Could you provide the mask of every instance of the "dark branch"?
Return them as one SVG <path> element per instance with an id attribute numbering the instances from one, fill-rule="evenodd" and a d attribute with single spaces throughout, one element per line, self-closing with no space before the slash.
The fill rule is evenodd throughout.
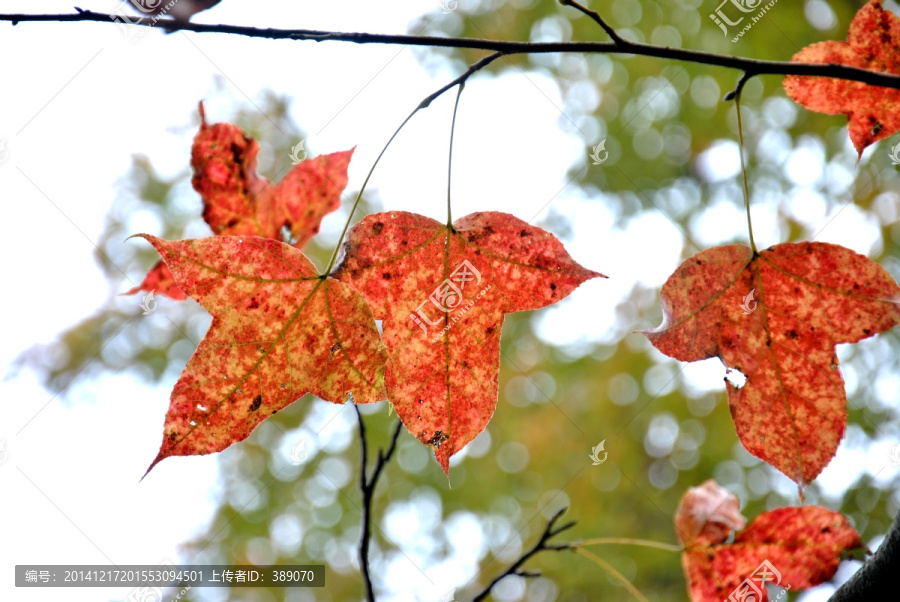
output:
<path id="1" fill-rule="evenodd" d="M 369 547 L 371 536 L 371 508 L 374 491 L 383 468 L 390 460 L 395 451 L 402 424 L 398 419 L 392 435 L 389 446 L 386 452 L 379 449 L 377 460 L 370 476 L 367 477 L 368 452 L 364 421 L 358 407 L 354 404 L 358 419 L 361 451 L 360 486 L 363 496 L 363 507 L 362 530 L 359 552 L 361 569 L 363 576 L 368 602 L 375 602 L 369 567 Z"/>
<path id="2" fill-rule="evenodd" d="M 530 54 L 567 52 L 588 53 L 630 54 L 716 66 L 740 70 L 753 75 L 790 75 L 830 77 L 900 90 L 900 76 L 836 64 L 812 64 L 751 59 L 717 54 L 694 50 L 659 46 L 620 39 L 614 42 L 545 42 L 539 43 L 495 40 L 489 39 L 322 31 L 318 30 L 261 28 L 227 25 L 206 25 L 160 18 L 153 26 L 169 31 L 191 31 L 199 33 L 224 33 L 257 38 L 347 42 L 359 44 L 377 44 L 478 49 L 506 54 Z M 74 14 L 0 14 L 0 21 L 8 21 L 14 24 L 25 22 L 63 22 L 82 21 L 111 23 L 119 17 L 103 13 L 82 11 Z M 134 19 L 135 26 L 151 26 L 151 19 Z"/>
<path id="3" fill-rule="evenodd" d="M 848 602 L 862 600 L 883 600 L 896 599 L 897 593 L 897 560 L 900 555 L 900 513 L 899 511 L 892 525 L 883 542 L 875 553 L 851 578 L 837 589 L 834 595 L 830 598 L 830 602 Z"/>
<path id="4" fill-rule="evenodd" d="M 563 507 L 556 512 L 548 522 L 540 538 L 531 549 L 524 553 L 505 571 L 494 579 L 486 588 L 473 598 L 473 602 L 477 602 L 485 599 L 496 584 L 507 576 L 515 575 L 527 578 L 540 576 L 540 572 L 523 571 L 519 568 L 531 557 L 543 550 L 560 550 L 573 549 L 571 543 L 549 544 L 548 540 L 558 534 L 574 526 L 577 522 L 571 521 L 555 528 L 554 524 L 569 507 Z"/>

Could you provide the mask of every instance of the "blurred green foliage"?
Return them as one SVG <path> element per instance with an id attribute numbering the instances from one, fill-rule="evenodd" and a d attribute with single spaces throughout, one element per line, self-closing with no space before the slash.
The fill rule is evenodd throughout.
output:
<path id="1" fill-rule="evenodd" d="M 376 493 L 372 565 L 377 590 L 390 600 L 398 580 L 423 580 L 416 564 L 459 576 L 457 599 L 468 599 L 533 543 L 551 513 L 564 504 L 579 525 L 559 538 L 630 537 L 676 543 L 671 517 L 685 489 L 713 477 L 740 495 L 746 517 L 799 500 L 789 481 L 745 452 L 736 437 L 723 391 L 697 391 L 683 378 L 683 365 L 660 356 L 639 334 L 627 334 L 615 343 L 558 348 L 538 338 L 534 315 L 510 315 L 504 329 L 499 405 L 489 428 L 453 463 L 451 487 L 428 451 L 403 430 L 395 459 L 387 468 Z M 742 209 L 738 175 L 717 179 L 699 167 L 698 157 L 716 145 L 737 140 L 734 105 L 720 100 L 735 85 L 739 72 L 635 56 L 530 55 L 504 58 L 490 66 L 491 71 L 540 71 L 556 79 L 563 95 L 559 127 L 584 137 L 586 152 L 603 138 L 611 160 L 600 169 L 571 168 L 589 199 L 612 204 L 620 225 L 645 212 L 661 211 L 693 239 L 714 238 L 702 217 L 721 202 Z M 184 545 L 192 562 L 326 563 L 329 572 L 325 591 L 241 590 L 236 594 L 200 592 L 217 600 L 352 600 L 363 596 L 356 561 L 360 517 L 359 448 L 353 410 L 305 398 L 269 419 L 246 441 L 222 453 L 221 505 L 207 533 Z M 878 234 L 870 255 L 900 279 L 900 179 L 881 146 L 859 163 L 847 139 L 844 118 L 811 113 L 786 100 L 779 77 L 762 77 L 747 84 L 743 102 L 752 202 L 775 214 L 779 238 L 786 241 L 814 237 L 821 215 L 832 215 L 852 201 Z M 109 305 L 64 333 L 52 348 L 33 351 L 22 359 L 41 372 L 49 389 L 60 390 L 77 375 L 127 370 L 149 380 L 174 381 L 209 322 L 194 302 L 164 302 L 169 323 L 132 322 L 136 299 L 115 296 L 139 280 L 157 258 L 147 246 L 123 244 L 134 214 L 149 211 L 164 225 L 157 234 L 170 238 L 204 234 L 199 201 L 190 187 L 188 171 L 168 181 L 154 171 L 151 158 L 136 157 L 109 216 L 97 258 L 111 280 Z M 844 38 L 850 19 L 863 2 L 781 2 L 735 44 L 709 18 L 716 2 L 615 0 L 595 8 L 627 39 L 756 58 L 786 60 L 810 42 Z M 896 392 L 900 386 L 900 341 L 894 331 L 841 351 L 851 410 L 846 445 L 866 454 L 877 441 L 899 441 Z M 605 35 L 590 19 L 551 0 L 476 0 L 427 23 L 424 33 L 519 40 L 603 40 Z M 543 553 L 525 567 L 544 571 L 543 578 L 504 585 L 496 600 L 629 600 L 625 589 L 585 559 L 566 553 Z M 848 514 L 867 542 L 885 532 L 900 504 L 897 481 L 863 476 L 837 496 L 813 483 L 806 498 Z M 678 554 L 633 546 L 593 548 L 653 601 L 687 598 Z M 286 171 L 290 147 L 303 133 L 287 116 L 288 101 L 273 94 L 260 105 L 265 117 L 251 107 L 237 107 L 232 120 L 261 142 L 272 158 L 267 176 Z M 660 318 L 657 291 L 636 289 L 621 306 L 619 332 L 655 326 Z M 385 445 L 394 419 L 384 403 L 364 409 L 372 446 Z M 426 64 L 450 63 L 459 72 L 484 53 L 430 49 L 419 54 Z M 815 161 L 822 174 L 803 184 L 786 168 L 795 152 Z M 603 439 L 610 461 L 594 467 L 587 454 Z M 568 231 L 567 215 L 557 212 L 544 225 L 562 236 Z M 321 266 L 330 251 L 313 243 L 306 250 Z M 815 220 L 804 212 L 810 195 L 824 204 Z M 290 457 L 302 440 L 310 457 L 298 465 Z M 115 349 L 103 347 L 107 332 L 122 330 Z M 424 599 L 447 600 L 437 588 Z"/>

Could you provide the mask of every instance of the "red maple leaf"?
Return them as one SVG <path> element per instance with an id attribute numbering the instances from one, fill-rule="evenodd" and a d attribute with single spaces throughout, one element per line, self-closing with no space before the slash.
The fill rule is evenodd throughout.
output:
<path id="1" fill-rule="evenodd" d="M 301 249 L 318 232 L 322 218 L 340 207 L 340 196 L 348 181 L 347 170 L 354 149 L 305 159 L 294 166 L 275 187 L 255 172 L 259 144 L 233 124 L 223 123 L 207 125 L 202 102 L 200 106 L 201 126 L 192 145 L 193 188 L 200 194 L 204 204 L 203 216 L 215 235 L 254 235 L 281 240 L 283 227 L 289 229 L 296 248 Z M 124 294 L 133 294 L 141 290 L 152 291 L 180 300 L 187 297 L 176 285 L 165 263 L 161 261 L 151 269 L 142 283 Z"/>
<path id="2" fill-rule="evenodd" d="M 812 587 L 832 578 L 845 551 L 863 548 L 860 536 L 843 515 L 818 506 L 789 507 L 781 508 L 759 515 L 744 530 L 737 532 L 732 543 L 725 543 L 733 530 L 741 529 L 745 521 L 738 512 L 738 499 L 709 479 L 702 487 L 689 489 L 682 499 L 675 517 L 676 530 L 686 549 L 681 557 L 692 602 L 750 601 L 767 602 L 766 584 L 770 583 L 792 591 Z"/>
<path id="3" fill-rule="evenodd" d="M 424 444 L 431 445 L 445 473 L 449 471 L 449 459 L 487 426 L 497 404 L 501 328 L 505 313 L 535 309 L 560 301 L 584 281 L 601 275 L 577 265 L 553 235 L 507 214 L 495 212 L 473 213 L 448 226 L 422 216 L 403 211 L 369 215 L 352 228 L 344 249 L 344 258 L 334 276 L 358 289 L 370 305 L 376 318 L 383 320 L 383 339 L 389 354 L 385 379 L 389 398 L 407 429 Z"/>
<path id="4" fill-rule="evenodd" d="M 384 365 L 386 354 L 371 312 L 359 293 L 342 282 L 320 276 L 312 263 L 300 251 L 280 241 L 256 236 L 226 236 L 170 242 L 142 234 L 157 250 L 173 274 L 178 287 L 204 306 L 213 316 L 212 324 L 173 389 L 160 450 L 147 472 L 165 457 L 204 454 L 219 451 L 247 437 L 260 422 L 308 392 L 330 402 L 344 403 L 349 397 L 361 404 L 384 400 Z"/>
<path id="5" fill-rule="evenodd" d="M 860 156 L 866 147 L 895 133 L 900 127 L 900 90 L 873 86 L 860 82 L 818 77 L 788 75 L 784 79 L 784 87 L 790 97 L 810 110 L 830 114 L 846 114 L 849 120 L 849 135 Z M 807 63 L 841 64 L 876 71 L 900 75 L 900 18 L 883 8 L 880 1 L 872 0 L 858 11 L 850 26 L 847 42 L 831 41 L 812 44 L 793 56 L 792 61 Z"/>
<path id="6" fill-rule="evenodd" d="M 883 268 L 869 259 L 840 246 L 809 242 L 780 244 L 755 255 L 746 245 L 729 245 L 706 250 L 684 261 L 662 288 L 663 325 L 645 333 L 656 348 L 670 357 L 689 362 L 718 356 L 728 368 L 747 376 L 742 387 L 726 381 L 730 409 L 740 440 L 751 453 L 776 467 L 802 487 L 816 477 L 831 460 L 845 431 L 847 418 L 846 397 L 834 345 L 855 342 L 900 324 L 900 288 Z"/>

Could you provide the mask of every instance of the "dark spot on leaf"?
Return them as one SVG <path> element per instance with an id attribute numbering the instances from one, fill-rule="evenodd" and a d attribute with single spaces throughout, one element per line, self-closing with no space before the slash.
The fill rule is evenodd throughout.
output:
<path id="1" fill-rule="evenodd" d="M 261 405 L 262 401 L 262 395 L 257 395 L 254 399 L 250 406 L 250 411 L 254 411 L 258 410 Z"/>
<path id="2" fill-rule="evenodd" d="M 247 305 L 248 309 L 255 309 L 259 307 L 259 304 L 256 298 L 252 298 L 248 306 Z"/>
<path id="3" fill-rule="evenodd" d="M 520 233 L 520 237 L 525 237 L 530 235 L 530 233 L 526 230 L 522 230 Z"/>
<path id="4" fill-rule="evenodd" d="M 554 283 L 551 283 L 550 286 L 551 290 L 556 290 L 557 287 L 556 286 Z"/>
<path id="5" fill-rule="evenodd" d="M 387 272 L 385 272 L 382 274 L 382 278 L 387 280 L 391 279 L 391 274 Z"/>
<path id="6" fill-rule="evenodd" d="M 793 329 L 788 332 L 788 336 L 792 339 L 794 340 L 798 339 L 798 335 L 795 330 L 794 331 Z"/>
<path id="7" fill-rule="evenodd" d="M 171 431 L 168 435 L 168 438 L 170 442 L 174 442 L 175 441 L 177 437 L 177 433 L 175 431 Z"/>
<path id="8" fill-rule="evenodd" d="M 493 326 L 489 326 L 485 331 L 487 335 L 491 335 L 494 331 L 494 327 Z"/>
<path id="9" fill-rule="evenodd" d="M 373 226 L 372 230 L 375 235 L 379 235 L 382 232 L 384 225 L 382 222 L 376 222 Z"/>
<path id="10" fill-rule="evenodd" d="M 866 329 L 868 328 L 864 329 L 863 330 L 864 334 L 868 335 L 872 334 L 871 333 L 870 329 Z"/>
<path id="11" fill-rule="evenodd" d="M 445 433 L 438 429 L 435 433 L 426 443 L 433 446 L 435 449 L 439 449 L 441 447 L 442 443 L 449 439 L 449 435 Z"/>

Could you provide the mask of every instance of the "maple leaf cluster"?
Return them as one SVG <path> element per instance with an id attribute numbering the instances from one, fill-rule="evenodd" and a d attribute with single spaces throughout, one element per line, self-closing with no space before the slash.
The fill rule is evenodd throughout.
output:
<path id="1" fill-rule="evenodd" d="M 130 293 L 155 290 L 174 299 L 193 298 L 213 315 L 212 324 L 172 390 L 161 447 L 148 471 L 165 457 L 204 454 L 219 451 L 246 438 L 261 421 L 309 392 L 332 403 L 390 401 L 409 432 L 433 450 L 445 473 L 449 474 L 449 458 L 485 429 L 497 405 L 500 338 L 505 313 L 540 308 L 561 300 L 587 279 L 603 276 L 577 264 L 553 235 L 505 213 L 477 212 L 448 225 L 412 213 L 394 212 L 369 215 L 349 230 L 342 261 L 331 274 L 320 274 L 301 249 L 317 233 L 322 218 L 339 207 L 352 150 L 302 160 L 275 186 L 256 173 L 257 143 L 232 124 L 207 125 L 201 104 L 201 125 L 192 147 L 193 186 L 203 199 L 203 217 L 216 236 L 171 242 L 141 233 L 163 258 Z M 289 231 L 294 245 L 279 240 L 283 230 Z M 382 320 L 383 334 L 379 333 L 375 320 Z"/>

